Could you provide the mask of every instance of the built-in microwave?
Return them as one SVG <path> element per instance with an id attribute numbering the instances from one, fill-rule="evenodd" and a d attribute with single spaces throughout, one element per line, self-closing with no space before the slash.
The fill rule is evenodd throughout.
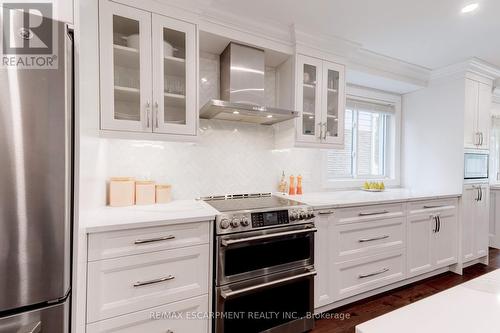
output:
<path id="1" fill-rule="evenodd" d="M 489 151 L 473 150 L 466 150 L 464 156 L 464 180 L 488 180 L 489 164 Z"/>

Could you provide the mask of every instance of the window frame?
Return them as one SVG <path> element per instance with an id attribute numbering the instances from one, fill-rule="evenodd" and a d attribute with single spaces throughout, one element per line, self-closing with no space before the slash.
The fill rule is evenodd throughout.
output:
<path id="1" fill-rule="evenodd" d="M 388 167 L 390 176 L 387 178 L 373 177 L 375 178 L 349 178 L 329 179 L 327 169 L 327 159 L 328 150 L 325 150 L 322 155 L 322 187 L 326 189 L 349 189 L 358 188 L 362 186 L 366 180 L 373 181 L 383 181 L 387 187 L 397 187 L 401 185 L 401 108 L 402 100 L 401 95 L 394 94 L 382 91 L 353 85 L 347 85 L 346 90 L 346 99 L 355 99 L 361 101 L 375 103 L 389 103 L 394 105 L 394 127 L 390 128 L 393 139 L 390 144 L 391 146 L 386 157 L 386 167 Z M 353 137 L 353 144 L 357 142 L 357 138 Z"/>

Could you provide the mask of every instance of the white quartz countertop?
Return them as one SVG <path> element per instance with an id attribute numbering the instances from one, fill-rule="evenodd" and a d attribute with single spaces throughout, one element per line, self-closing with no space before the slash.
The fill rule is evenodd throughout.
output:
<path id="1" fill-rule="evenodd" d="M 367 205 L 413 201 L 417 200 L 438 199 L 460 197 L 461 193 L 420 192 L 418 192 L 407 189 L 398 188 L 396 189 L 387 189 L 382 192 L 368 192 L 360 190 L 325 192 L 306 193 L 308 194 L 290 196 L 284 195 L 291 199 L 299 201 L 318 209 L 322 209 L 348 207 Z"/>
<path id="2" fill-rule="evenodd" d="M 467 282 L 381 316 L 357 326 L 356 333 L 420 333 L 424 332 L 429 333 L 447 332 L 462 333 L 480 332 L 485 333 L 498 333 L 500 329 L 500 269 L 489 273 Z"/>
<path id="3" fill-rule="evenodd" d="M 83 221 L 80 224 L 86 228 L 87 233 L 93 233 L 142 227 L 157 226 L 161 225 L 213 220 L 219 212 L 203 201 L 193 200 L 176 200 L 166 204 L 147 205 L 124 207 L 104 207 L 93 210 L 86 213 L 82 216 Z"/>

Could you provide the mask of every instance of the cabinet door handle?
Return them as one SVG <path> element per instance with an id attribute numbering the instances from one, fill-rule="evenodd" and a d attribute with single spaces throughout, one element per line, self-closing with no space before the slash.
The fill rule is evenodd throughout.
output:
<path id="1" fill-rule="evenodd" d="M 365 213 L 361 213 L 357 214 L 361 217 L 366 216 L 380 215 L 389 213 L 389 211 L 385 210 L 384 211 L 374 212 Z"/>
<path id="2" fill-rule="evenodd" d="M 162 237 L 147 239 L 139 239 L 134 242 L 134 244 L 140 245 L 138 244 L 144 244 L 149 243 L 162 241 L 175 239 L 175 236 L 173 235 L 170 235 Z"/>
<path id="3" fill-rule="evenodd" d="M 438 214 L 437 218 L 438 224 L 437 230 L 438 234 L 440 232 L 441 224 L 440 216 Z"/>
<path id="4" fill-rule="evenodd" d="M 159 128 L 159 121 L 158 117 L 159 115 L 158 108 L 159 110 L 159 105 L 157 101 L 155 103 L 155 120 L 156 128 Z"/>
<path id="5" fill-rule="evenodd" d="M 479 201 L 482 201 L 483 196 L 483 192 L 482 187 L 479 187 L 480 195 Z"/>
<path id="6" fill-rule="evenodd" d="M 433 233 L 437 233 L 438 227 L 437 216 L 435 215 L 431 215 L 432 220 L 433 218 L 434 224 Z"/>
<path id="7" fill-rule="evenodd" d="M 319 129 L 320 131 L 319 136 L 320 140 L 322 139 L 323 135 L 323 127 L 321 121 L 319 124 L 318 122 Z"/>
<path id="8" fill-rule="evenodd" d="M 382 274 L 389 271 L 389 268 L 384 268 L 380 270 L 375 272 L 365 274 L 361 274 L 357 277 L 360 279 L 361 279 L 378 275 Z"/>
<path id="9" fill-rule="evenodd" d="M 484 139 L 483 132 L 480 132 L 480 145 L 482 146 L 484 142 Z"/>
<path id="10" fill-rule="evenodd" d="M 145 114 L 146 112 L 146 125 L 148 129 L 150 126 L 150 103 L 148 100 L 146 103 Z"/>
<path id="11" fill-rule="evenodd" d="M 171 275 L 169 275 L 169 276 L 157 279 L 145 281 L 139 281 L 133 284 L 133 287 L 137 287 L 154 284 L 163 282 L 175 279 L 175 276 Z"/>
<path id="12" fill-rule="evenodd" d="M 389 238 L 389 236 L 388 235 L 385 235 L 381 236 L 370 238 L 359 239 L 358 242 L 360 242 L 360 243 L 373 241 L 385 239 Z"/>
<path id="13" fill-rule="evenodd" d="M 327 128 L 327 124 L 326 122 L 323 124 L 324 128 L 323 135 L 323 139 L 326 140 L 327 138 L 327 132 L 328 126 Z"/>

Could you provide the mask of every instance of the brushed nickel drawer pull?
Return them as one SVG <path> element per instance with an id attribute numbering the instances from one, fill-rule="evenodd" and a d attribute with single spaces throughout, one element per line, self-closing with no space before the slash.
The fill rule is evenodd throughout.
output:
<path id="1" fill-rule="evenodd" d="M 317 213 L 320 215 L 330 215 L 334 213 L 334 211 L 321 211 Z"/>
<path id="2" fill-rule="evenodd" d="M 170 235 L 162 237 L 147 239 L 139 239 L 134 242 L 134 244 L 144 244 L 149 243 L 162 241 L 175 239 L 175 236 L 173 235 Z"/>
<path id="3" fill-rule="evenodd" d="M 359 216 L 365 216 L 380 215 L 389 213 L 389 211 L 385 210 L 383 211 L 376 212 L 364 213 L 359 213 Z"/>
<path id="4" fill-rule="evenodd" d="M 385 239 L 389 238 L 389 235 L 382 235 L 384 236 L 380 236 L 372 238 L 359 239 L 358 243 L 359 241 L 360 243 L 373 241 Z"/>
<path id="5" fill-rule="evenodd" d="M 379 271 L 371 273 L 366 274 L 362 274 L 357 277 L 360 279 L 361 279 L 378 275 L 382 274 L 389 271 L 389 268 L 384 268 Z"/>
<path id="6" fill-rule="evenodd" d="M 426 209 L 431 209 L 445 207 L 445 205 L 424 205 L 423 208 Z"/>
<path id="7" fill-rule="evenodd" d="M 169 275 L 169 276 L 157 279 L 145 281 L 138 281 L 132 285 L 135 287 L 138 287 L 148 285 L 159 283 L 175 279 L 175 276 L 171 275 Z"/>

